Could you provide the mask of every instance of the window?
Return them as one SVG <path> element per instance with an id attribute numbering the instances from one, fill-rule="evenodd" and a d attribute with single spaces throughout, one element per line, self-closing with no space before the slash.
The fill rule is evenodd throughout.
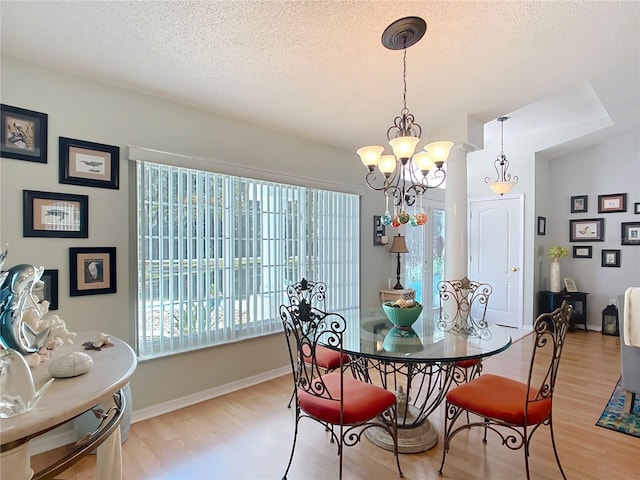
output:
<path id="1" fill-rule="evenodd" d="M 359 199 L 357 195 L 259 180 L 136 159 L 137 189 L 137 329 L 138 353 L 141 358 L 155 357 L 277 332 L 283 328 L 278 309 L 284 300 L 286 286 L 304 277 L 325 282 L 329 286 L 327 307 L 334 310 L 359 307 Z"/>

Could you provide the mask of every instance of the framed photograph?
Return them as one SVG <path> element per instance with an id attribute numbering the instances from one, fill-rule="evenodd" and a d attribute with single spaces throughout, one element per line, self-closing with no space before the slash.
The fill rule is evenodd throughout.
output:
<path id="1" fill-rule="evenodd" d="M 573 258 L 592 258 L 592 246 L 573 246 Z"/>
<path id="2" fill-rule="evenodd" d="M 63 137 L 59 137 L 59 183 L 114 189 L 119 189 L 119 147 Z"/>
<path id="3" fill-rule="evenodd" d="M 620 250 L 615 250 L 603 249 L 601 253 L 602 257 L 601 258 L 601 267 L 620 267 Z"/>
<path id="4" fill-rule="evenodd" d="M 566 291 L 569 292 L 573 293 L 578 292 L 577 284 L 573 278 L 563 278 Z"/>
<path id="5" fill-rule="evenodd" d="M 598 213 L 626 212 L 627 208 L 626 201 L 627 197 L 627 193 L 618 193 L 620 194 L 598 195 Z"/>
<path id="6" fill-rule="evenodd" d="M 640 222 L 623 222 L 621 225 L 621 245 L 640 245 Z"/>
<path id="7" fill-rule="evenodd" d="M 23 190 L 23 237 L 88 238 L 88 196 L 71 194 Z"/>
<path id="8" fill-rule="evenodd" d="M 35 287 L 33 291 L 37 294 L 40 301 L 45 300 L 49 302 L 49 311 L 58 309 L 58 269 L 45 269 L 40 279 L 42 283 L 42 289 L 37 293 Z"/>
<path id="9" fill-rule="evenodd" d="M 640 202 L 636 202 L 635 204 L 634 202 L 634 213 L 636 214 L 640 214 Z"/>
<path id="10" fill-rule="evenodd" d="M 47 126 L 48 114 L 2 104 L 0 104 L 1 144 L 1 157 L 41 163 L 47 163 L 47 143 L 48 135 Z"/>
<path id="11" fill-rule="evenodd" d="M 537 219 L 537 234 L 540 235 L 546 235 L 546 217 L 538 216 Z"/>
<path id="12" fill-rule="evenodd" d="M 70 266 L 70 296 L 75 296 L 101 294 L 116 293 L 116 247 L 83 247 L 73 248 L 69 248 Z"/>
<path id="13" fill-rule="evenodd" d="M 592 219 L 570 220 L 570 242 L 581 242 L 604 241 L 604 221 L 603 217 L 598 219 Z"/>
<path id="14" fill-rule="evenodd" d="M 588 210 L 588 195 L 582 195 L 578 196 L 571 196 L 571 213 L 586 213 Z"/>

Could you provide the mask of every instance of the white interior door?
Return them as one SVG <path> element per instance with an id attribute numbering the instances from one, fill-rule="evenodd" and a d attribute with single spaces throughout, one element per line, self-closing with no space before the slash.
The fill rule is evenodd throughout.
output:
<path id="1" fill-rule="evenodd" d="M 469 205 L 470 218 L 469 231 L 469 279 L 490 284 L 493 290 L 489 300 L 487 311 L 487 320 L 493 323 L 512 327 L 521 328 L 523 324 L 523 244 L 524 240 L 523 207 L 523 197 L 502 197 L 494 199 L 470 200 Z"/>

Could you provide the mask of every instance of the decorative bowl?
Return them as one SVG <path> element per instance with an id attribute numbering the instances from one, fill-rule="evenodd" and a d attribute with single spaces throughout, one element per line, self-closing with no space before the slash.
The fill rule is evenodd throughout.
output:
<path id="1" fill-rule="evenodd" d="M 392 302 L 385 302 L 383 305 L 384 312 L 392 323 L 397 327 L 411 327 L 416 321 L 422 312 L 423 306 L 416 302 L 410 307 L 404 307 Z"/>

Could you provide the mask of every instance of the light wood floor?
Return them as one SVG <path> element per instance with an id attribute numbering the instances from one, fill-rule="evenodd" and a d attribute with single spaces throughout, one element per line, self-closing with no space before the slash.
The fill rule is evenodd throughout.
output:
<path id="1" fill-rule="evenodd" d="M 252 479 L 280 479 L 288 461 L 293 433 L 293 411 L 285 407 L 291 391 L 291 379 L 287 376 L 132 425 L 128 439 L 123 446 L 123 475 L 126 480 Z M 599 427 L 595 425 L 620 375 L 619 338 L 592 332 L 575 331 L 568 334 L 558 377 L 554 402 L 554 428 L 560 457 L 567 477 L 576 480 L 640 479 L 640 439 Z M 442 478 L 437 473 L 442 456 L 441 443 L 426 453 L 401 455 L 401 465 L 407 479 L 424 480 L 439 478 L 509 480 L 524 478 L 522 450 L 512 451 L 501 445 L 497 437 L 490 434 L 487 446 L 481 443 L 481 429 L 473 432 L 459 434 L 453 441 Z M 337 479 L 337 454 L 322 427 L 310 421 L 302 422 L 289 479 Z M 349 479 L 398 479 L 393 454 L 364 441 L 346 449 L 344 459 L 344 478 Z M 525 337 L 506 351 L 485 361 L 485 371 L 524 379 L 531 349 L 531 337 Z M 533 437 L 531 463 L 532 479 L 560 479 L 553 455 L 548 428 L 543 428 Z M 95 456 L 89 456 L 58 478 L 83 480 L 95 478 Z M 442 408 L 432 418 L 433 423 L 442 431 Z M 53 454 L 46 453 L 34 458 L 35 468 Z"/>

